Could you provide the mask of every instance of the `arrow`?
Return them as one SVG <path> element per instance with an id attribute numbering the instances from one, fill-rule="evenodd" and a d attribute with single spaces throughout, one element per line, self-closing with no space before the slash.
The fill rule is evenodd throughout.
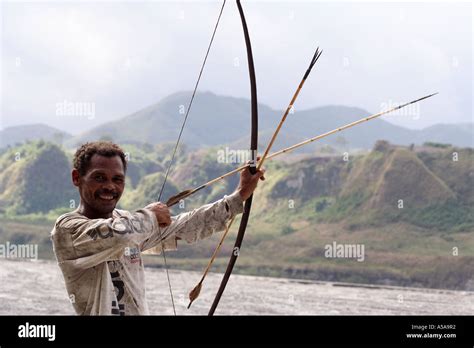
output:
<path id="1" fill-rule="evenodd" d="M 437 92 L 424 97 L 408 102 L 370 116 L 362 118 L 358 120 L 314 137 L 273 153 L 266 157 L 267 160 L 271 159 L 285 153 L 289 153 L 297 148 L 301 147 L 310 143 L 321 139 L 333 134 L 360 124 L 374 119 L 386 114 L 390 113 L 438 94 Z M 250 166 L 246 164 L 235 169 L 227 173 L 209 181 L 202 185 L 193 189 L 189 189 L 181 192 L 174 196 L 170 197 L 166 203 L 169 207 L 179 202 L 180 200 L 190 196 L 198 191 L 234 174 Z M 262 162 L 263 157 L 258 163 Z"/>

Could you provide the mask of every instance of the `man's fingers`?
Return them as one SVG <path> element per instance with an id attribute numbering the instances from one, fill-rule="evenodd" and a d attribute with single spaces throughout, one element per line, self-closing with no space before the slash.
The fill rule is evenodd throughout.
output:
<path id="1" fill-rule="evenodd" d="M 169 215 L 167 216 L 160 216 L 160 219 L 159 226 L 163 228 L 163 227 L 167 227 L 171 225 L 172 221 Z"/>
<path id="2" fill-rule="evenodd" d="M 156 217 L 158 221 L 158 224 L 160 228 L 164 228 L 170 226 L 172 222 L 170 213 L 169 208 L 163 203 L 159 202 L 155 202 L 146 206 L 145 208 L 152 210 Z"/>

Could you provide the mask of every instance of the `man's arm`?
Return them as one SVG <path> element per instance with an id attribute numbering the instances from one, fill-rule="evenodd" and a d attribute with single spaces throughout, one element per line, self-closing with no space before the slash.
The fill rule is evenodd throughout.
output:
<path id="1" fill-rule="evenodd" d="M 177 247 L 177 240 L 182 239 L 188 243 L 192 243 L 208 237 L 214 233 L 225 229 L 227 221 L 235 215 L 242 213 L 243 209 L 243 201 L 240 193 L 237 191 L 232 194 L 216 202 L 202 206 L 190 212 L 180 214 L 171 218 L 172 222 L 170 226 L 162 229 L 151 238 L 145 241 L 141 246 L 142 251 L 148 250 L 148 253 L 160 253 L 162 250 L 162 239 L 165 250 L 175 250 Z"/>
<path id="2" fill-rule="evenodd" d="M 155 212 L 158 219 L 164 227 L 160 229 L 156 235 L 144 242 L 141 246 L 142 251 L 148 250 L 151 253 L 160 253 L 163 247 L 170 250 L 175 250 L 177 247 L 177 240 L 182 239 L 189 243 L 193 243 L 197 241 L 208 237 L 215 232 L 224 230 L 229 219 L 243 211 L 243 202 L 250 197 L 257 186 L 259 180 L 264 180 L 265 169 L 263 168 L 252 175 L 248 169 L 241 170 L 239 185 L 234 193 L 214 203 L 203 206 L 190 212 L 184 213 L 169 219 L 169 210 L 161 203 L 154 203 L 146 207 Z"/>

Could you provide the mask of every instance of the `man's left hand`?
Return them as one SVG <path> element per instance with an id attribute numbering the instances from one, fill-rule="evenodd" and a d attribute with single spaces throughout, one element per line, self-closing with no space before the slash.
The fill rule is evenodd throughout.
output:
<path id="1" fill-rule="evenodd" d="M 241 171 L 240 177 L 240 181 L 239 185 L 237 189 L 238 190 L 243 201 L 247 200 L 253 193 L 257 186 L 259 180 L 265 180 L 264 173 L 265 175 L 265 170 L 263 167 L 258 171 L 252 175 L 249 168 L 246 168 Z"/>

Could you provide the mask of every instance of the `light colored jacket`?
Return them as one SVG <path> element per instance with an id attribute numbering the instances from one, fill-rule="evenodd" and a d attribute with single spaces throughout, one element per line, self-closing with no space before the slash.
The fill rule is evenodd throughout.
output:
<path id="1" fill-rule="evenodd" d="M 176 250 L 178 238 L 190 243 L 209 237 L 216 232 L 224 230 L 229 219 L 244 210 L 240 193 L 236 192 L 214 203 L 205 205 L 192 211 L 173 216 L 171 225 L 165 228 L 159 228 L 155 214 L 150 210 L 145 208 L 132 213 L 122 210 L 114 209 L 112 218 L 104 219 L 90 219 L 76 211 L 64 214 L 58 218 L 52 231 L 51 237 L 55 254 L 64 278 L 69 297 L 77 314 L 84 315 L 149 315 L 145 291 L 144 267 L 141 256 L 142 252 L 151 253 L 161 253 L 163 244 L 165 250 Z"/>

